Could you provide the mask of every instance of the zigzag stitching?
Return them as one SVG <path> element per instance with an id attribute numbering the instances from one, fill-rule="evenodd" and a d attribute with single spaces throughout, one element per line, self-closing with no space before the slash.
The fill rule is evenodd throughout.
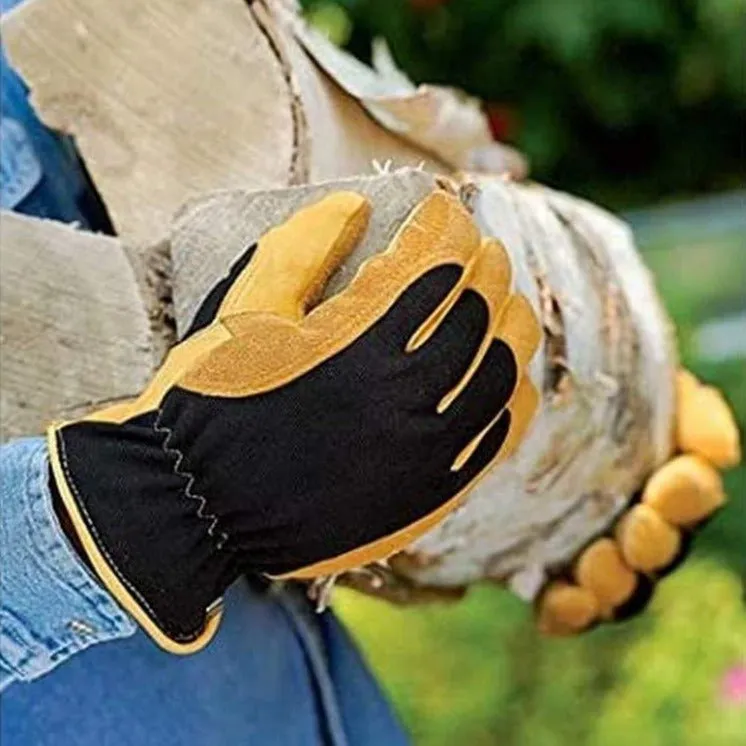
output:
<path id="1" fill-rule="evenodd" d="M 184 490 L 186 497 L 199 503 L 197 515 L 202 520 L 209 521 L 208 534 L 215 539 L 215 531 L 219 520 L 217 515 L 213 513 L 206 513 L 207 501 L 204 496 L 192 492 L 192 487 L 197 480 L 191 472 L 180 469 L 184 456 L 183 451 L 169 445 L 172 438 L 173 430 L 161 424 L 163 410 L 159 410 L 158 417 L 154 425 L 155 432 L 166 434 L 162 446 L 165 453 L 177 455 L 173 467 L 173 473 L 188 480 Z M 225 532 L 220 531 L 216 542 L 217 550 L 222 549 L 229 537 Z"/>

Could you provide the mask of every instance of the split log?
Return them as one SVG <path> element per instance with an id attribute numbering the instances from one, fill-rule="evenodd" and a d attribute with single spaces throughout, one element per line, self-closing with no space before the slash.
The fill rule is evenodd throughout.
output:
<path id="1" fill-rule="evenodd" d="M 0 328 L 2 332 L 2 386 L 0 390 L 0 430 L 3 439 L 41 433 L 48 422 L 76 416 L 100 402 L 135 395 L 147 381 L 167 339 L 152 327 L 163 328 L 159 321 L 158 272 L 136 275 L 126 249 L 118 239 L 91 234 L 59 223 L 3 212 L 0 216 Z M 145 263 L 135 262 L 144 269 Z"/>

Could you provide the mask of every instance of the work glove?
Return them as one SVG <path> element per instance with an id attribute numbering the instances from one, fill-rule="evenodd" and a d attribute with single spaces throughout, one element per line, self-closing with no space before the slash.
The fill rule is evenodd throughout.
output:
<path id="1" fill-rule="evenodd" d="M 718 390 L 700 383 L 689 371 L 681 370 L 677 376 L 676 454 L 650 476 L 636 501 L 618 520 L 611 535 L 596 540 L 582 551 L 567 576 L 551 582 L 540 597 L 538 604 L 538 623 L 540 630 L 551 635 L 573 634 L 593 626 L 596 622 L 622 619 L 640 610 L 650 598 L 655 582 L 675 567 L 684 556 L 694 534 L 725 502 L 723 482 L 718 470 L 735 466 L 740 462 L 741 454 L 738 430 L 731 410 Z"/>
<path id="2" fill-rule="evenodd" d="M 72 537 L 109 591 L 158 643 L 174 653 L 201 649 L 218 628 L 222 592 L 243 572 L 282 578 L 308 578 L 339 572 L 389 556 L 404 547 L 458 506 L 468 489 L 497 459 L 510 453 L 520 441 L 537 406 L 537 395 L 524 371 L 540 340 L 540 328 L 525 297 L 511 293 L 510 260 L 498 241 L 483 239 L 458 198 L 438 189 L 417 205 L 384 252 L 367 261 L 343 291 L 316 306 L 326 282 L 366 229 L 370 208 L 364 197 L 350 192 L 333 193 L 265 234 L 206 297 L 183 341 L 174 347 L 146 390 L 136 399 L 48 430 L 53 490 Z"/>

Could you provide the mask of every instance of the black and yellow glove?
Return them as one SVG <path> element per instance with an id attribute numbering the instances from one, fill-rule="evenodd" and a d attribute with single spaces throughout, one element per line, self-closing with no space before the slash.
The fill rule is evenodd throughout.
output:
<path id="1" fill-rule="evenodd" d="M 49 428 L 53 481 L 80 546 L 105 585 L 161 646 L 175 652 L 191 652 L 204 646 L 217 628 L 221 593 L 244 571 L 298 579 L 333 573 L 385 557 L 405 546 L 456 507 L 469 486 L 502 454 L 519 442 L 536 406 L 536 393 L 522 373 L 538 345 L 540 330 L 526 299 L 510 292 L 510 262 L 499 243 L 483 239 L 457 198 L 437 190 L 416 207 L 387 250 L 367 262 L 344 291 L 307 312 L 331 274 L 365 230 L 370 209 L 366 199 L 354 193 L 338 192 L 299 212 L 258 241 L 206 298 L 185 340 L 175 347 L 142 396 L 79 421 Z"/>

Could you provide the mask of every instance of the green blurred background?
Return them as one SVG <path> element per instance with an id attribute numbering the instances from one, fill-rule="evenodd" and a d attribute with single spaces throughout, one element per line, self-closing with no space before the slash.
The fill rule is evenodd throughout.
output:
<path id="1" fill-rule="evenodd" d="M 495 135 L 520 147 L 531 159 L 533 178 L 626 212 L 679 333 L 684 361 L 697 375 L 722 388 L 735 408 L 742 433 L 746 427 L 746 192 L 734 191 L 743 186 L 746 97 L 746 0 L 329 0 L 305 0 L 311 22 L 364 60 L 374 36 L 385 36 L 399 65 L 415 80 L 456 85 L 483 99 Z M 509 594 L 493 587 L 474 588 L 460 604 L 400 609 L 340 590 L 334 605 L 351 627 L 418 746 L 487 746 L 746 746 L 746 467 L 726 476 L 731 503 L 700 533 L 690 560 L 660 584 L 646 615 L 569 640 L 543 640 L 533 629 L 530 610 Z"/>
<path id="2" fill-rule="evenodd" d="M 640 205 L 667 195 L 694 194 L 736 186 L 743 174 L 743 128 L 746 111 L 746 75 L 744 71 L 744 40 L 746 36 L 746 0 L 426 0 L 304 0 L 307 12 L 314 24 L 361 59 L 369 58 L 371 37 L 385 37 L 398 63 L 415 82 L 441 83 L 459 87 L 483 100 L 495 134 L 530 154 L 534 176 L 540 181 L 619 206 Z"/>

